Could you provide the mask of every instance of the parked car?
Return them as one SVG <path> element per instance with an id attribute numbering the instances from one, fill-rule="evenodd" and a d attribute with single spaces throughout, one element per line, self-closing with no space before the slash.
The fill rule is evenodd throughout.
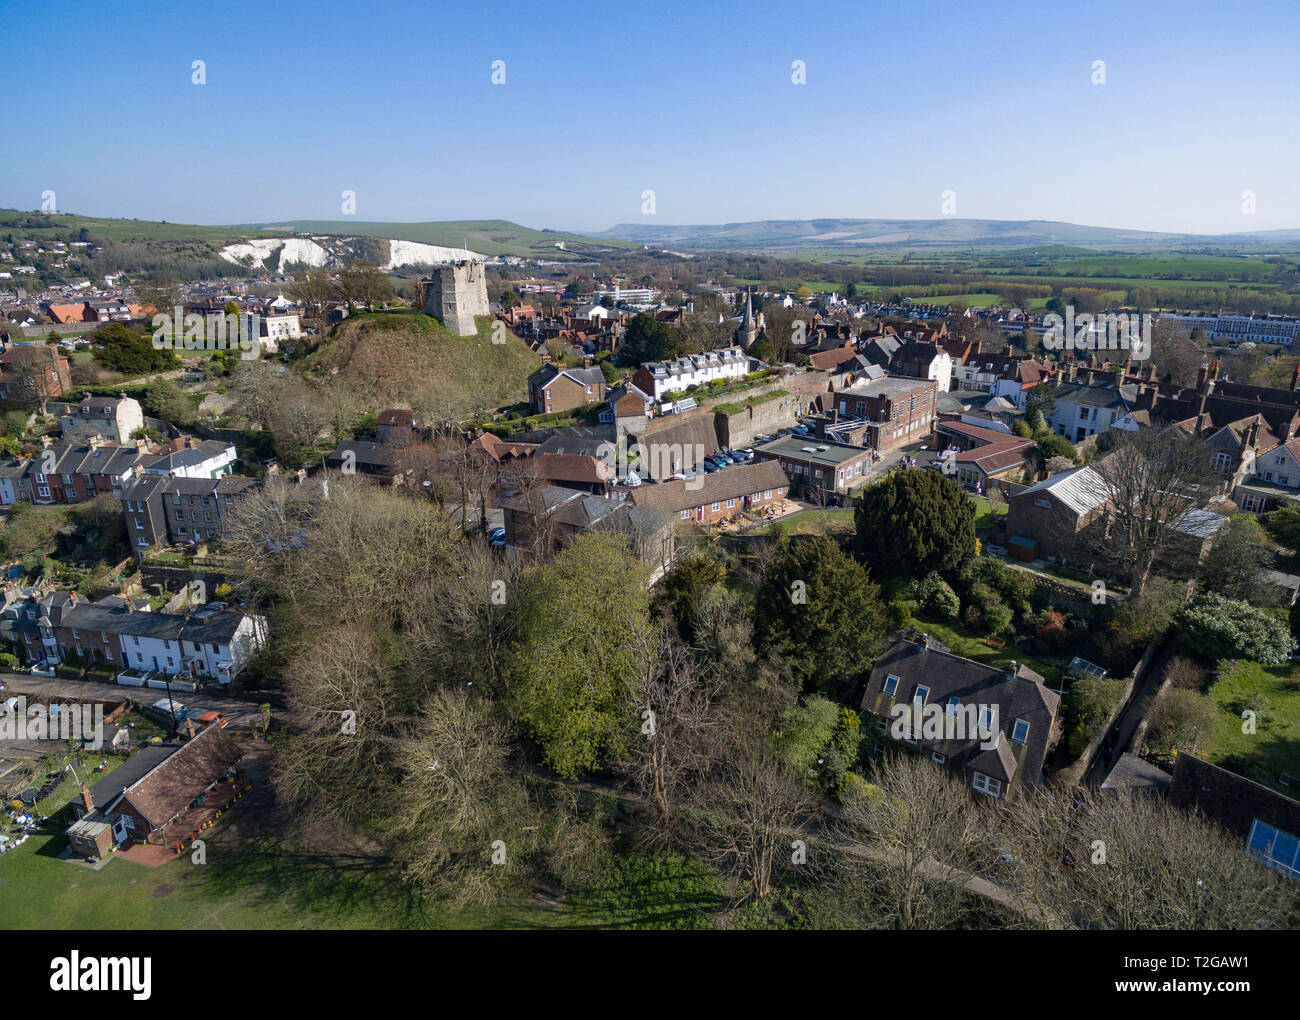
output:
<path id="1" fill-rule="evenodd" d="M 706 473 L 713 473 L 722 470 L 721 466 L 712 460 L 706 460 L 703 465 L 703 468 Z"/>
<path id="2" fill-rule="evenodd" d="M 740 451 L 745 461 L 753 460 L 755 455 L 752 448 L 747 447 Z"/>
<path id="3" fill-rule="evenodd" d="M 504 548 L 506 543 L 506 529 L 502 527 L 498 527 L 490 530 L 488 534 L 489 543 L 492 548 Z"/>

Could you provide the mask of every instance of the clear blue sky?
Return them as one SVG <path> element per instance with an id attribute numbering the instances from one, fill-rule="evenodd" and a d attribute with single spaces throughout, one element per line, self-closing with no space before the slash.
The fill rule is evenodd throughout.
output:
<path id="1" fill-rule="evenodd" d="M 656 192 L 655 222 L 669 224 L 812 217 L 936 218 L 943 190 L 955 190 L 958 217 L 1053 219 L 1108 226 L 1210 233 L 1300 227 L 1300 4 L 1297 0 L 948 2 L 718 3 L 666 0 L 651 4 L 339 2 L 27 2 L 0 0 L 0 100 L 5 141 L 0 168 L 0 206 L 35 209 L 44 190 L 55 190 L 60 211 L 208 224 L 340 217 L 341 191 L 354 190 L 358 220 L 511 219 L 531 226 L 591 230 L 642 219 L 642 191 Z M 1243 216 L 1241 192 L 1256 192 L 1257 214 Z M 190 83 L 194 60 L 206 61 L 206 85 Z M 506 61 L 506 85 L 490 82 L 494 60 Z M 790 82 L 794 60 L 806 62 L 806 85 Z M 1091 83 L 1093 60 L 1105 60 L 1106 84 Z"/>

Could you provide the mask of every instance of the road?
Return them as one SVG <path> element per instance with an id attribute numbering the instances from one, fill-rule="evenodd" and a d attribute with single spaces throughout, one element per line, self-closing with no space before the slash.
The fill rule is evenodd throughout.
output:
<path id="1" fill-rule="evenodd" d="M 167 696 L 166 690 L 131 687 L 112 684 L 36 676 L 26 674 L 0 673 L 0 679 L 5 685 L 5 697 L 25 695 L 29 702 L 53 703 L 62 698 L 103 698 L 109 700 L 121 700 L 129 697 L 138 703 L 147 704 Z M 263 695 L 239 698 L 207 693 L 190 694 L 185 692 L 173 692 L 173 698 L 188 707 L 202 711 L 215 710 L 223 713 L 231 726 L 250 728 L 261 720 L 260 704 L 270 700 L 274 710 L 279 704 L 279 696 Z"/>

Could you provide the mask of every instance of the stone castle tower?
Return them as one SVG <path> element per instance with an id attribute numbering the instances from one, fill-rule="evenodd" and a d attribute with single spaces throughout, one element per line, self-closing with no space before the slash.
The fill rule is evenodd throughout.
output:
<path id="1" fill-rule="evenodd" d="M 421 280 L 424 311 L 438 319 L 448 331 L 463 336 L 476 335 L 475 316 L 486 316 L 490 314 L 486 283 L 486 271 L 483 263 L 467 260 L 435 268 L 430 278 Z"/>

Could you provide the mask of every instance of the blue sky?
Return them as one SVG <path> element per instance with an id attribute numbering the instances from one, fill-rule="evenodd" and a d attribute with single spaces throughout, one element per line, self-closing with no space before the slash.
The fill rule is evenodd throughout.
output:
<path id="1" fill-rule="evenodd" d="M 655 191 L 655 222 L 667 224 L 814 217 L 937 218 L 944 190 L 955 191 L 958 217 L 1054 219 L 1105 226 L 1208 233 L 1300 227 L 1300 2 L 1098 2 L 718 3 L 666 0 L 653 4 L 337 2 L 208 4 L 0 0 L 0 98 L 6 142 L 0 165 L 0 206 L 32 209 L 53 189 L 60 211 L 208 224 L 340 217 L 341 192 L 355 191 L 358 220 L 509 219 L 532 226 L 594 231 L 642 218 L 642 192 Z M 194 60 L 206 62 L 206 85 L 191 84 Z M 806 62 L 806 85 L 791 83 L 794 60 Z M 1106 84 L 1092 84 L 1094 60 L 1105 60 Z M 1256 214 L 1241 212 L 1245 189 L 1256 193 Z M 490 81 L 495 60 L 505 61 L 505 85 Z"/>

